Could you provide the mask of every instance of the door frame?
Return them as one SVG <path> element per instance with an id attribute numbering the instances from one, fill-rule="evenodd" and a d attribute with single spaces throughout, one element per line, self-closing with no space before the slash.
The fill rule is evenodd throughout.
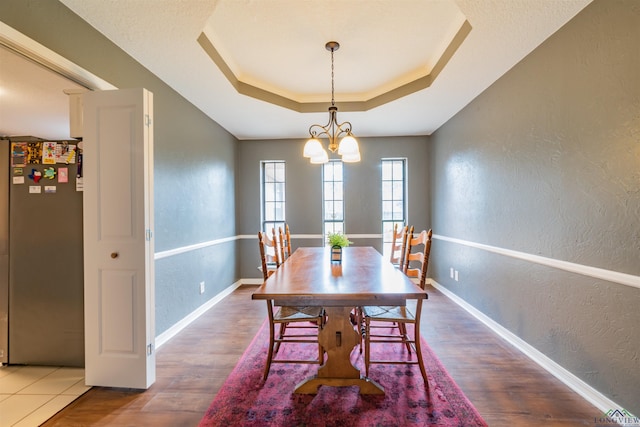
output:
<path id="1" fill-rule="evenodd" d="M 100 78 L 92 73 L 68 60 L 62 56 L 54 52 L 48 48 L 0 21 L 0 44 L 19 54 L 72 81 L 92 91 L 99 90 L 115 90 L 119 88 Z M 78 96 L 70 96 L 77 93 L 67 93 L 70 97 L 70 109 L 77 109 Z"/>
<path id="2" fill-rule="evenodd" d="M 109 90 L 118 89 L 117 87 L 72 62 L 41 44 L 21 33 L 11 27 L 0 21 L 0 44 L 68 79 L 90 90 Z"/>

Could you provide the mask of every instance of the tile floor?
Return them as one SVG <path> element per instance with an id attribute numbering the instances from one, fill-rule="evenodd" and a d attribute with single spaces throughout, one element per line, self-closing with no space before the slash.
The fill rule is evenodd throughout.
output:
<path id="1" fill-rule="evenodd" d="M 81 395 L 91 388 L 84 385 L 84 368 L 75 368 L 36 366 L 0 366 L 0 427 L 37 427 Z"/>

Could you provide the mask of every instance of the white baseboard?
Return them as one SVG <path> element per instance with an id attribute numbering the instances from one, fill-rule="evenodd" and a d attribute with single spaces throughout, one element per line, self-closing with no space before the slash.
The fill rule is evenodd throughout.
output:
<path id="1" fill-rule="evenodd" d="M 431 279 L 431 283 L 435 288 L 446 296 L 488 327 L 497 334 L 515 347 L 540 366 L 558 379 L 589 402 L 605 413 L 609 410 L 622 407 L 603 395 L 592 387 L 523 340 L 481 312 L 461 298 L 443 286 Z"/>
<path id="2" fill-rule="evenodd" d="M 246 280 L 239 280 L 212 298 L 175 324 L 170 328 L 156 337 L 155 340 L 155 346 L 157 350 L 164 344 L 203 314 L 209 309 L 215 305 L 235 290 L 244 283 L 246 283 Z"/>

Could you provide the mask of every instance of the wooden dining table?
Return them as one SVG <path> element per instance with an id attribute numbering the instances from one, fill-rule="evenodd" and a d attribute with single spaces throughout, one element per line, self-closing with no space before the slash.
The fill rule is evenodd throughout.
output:
<path id="1" fill-rule="evenodd" d="M 351 363 L 351 353 L 361 341 L 360 333 L 351 322 L 350 315 L 354 307 L 385 305 L 405 305 L 408 299 L 427 299 L 427 293 L 413 282 L 372 247 L 351 247 L 343 248 L 341 263 L 331 261 L 331 248 L 327 247 L 299 247 L 252 295 L 253 300 L 274 300 L 274 305 L 299 306 L 322 306 L 327 314 L 327 321 L 319 333 L 319 341 L 326 353 L 325 363 L 318 368 L 317 374 L 296 386 L 295 393 L 316 394 L 320 385 L 331 386 L 359 386 L 361 394 L 384 394 L 383 387 L 365 376 Z"/>

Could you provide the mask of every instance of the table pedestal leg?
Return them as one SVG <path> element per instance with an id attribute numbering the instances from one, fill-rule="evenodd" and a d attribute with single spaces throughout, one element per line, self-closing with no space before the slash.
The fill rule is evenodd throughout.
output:
<path id="1" fill-rule="evenodd" d="M 354 329 L 350 321 L 350 313 L 353 307 L 325 307 L 328 319 L 324 327 L 319 333 L 319 340 L 327 354 L 325 362 L 318 370 L 318 374 L 306 380 L 297 386 L 295 392 L 303 394 L 316 394 L 319 385 L 338 386 L 349 386 L 358 385 L 361 394 L 384 394 L 384 389 L 377 383 L 361 375 L 360 371 L 351 363 L 350 356 L 354 347 L 360 343 L 360 335 Z"/>

